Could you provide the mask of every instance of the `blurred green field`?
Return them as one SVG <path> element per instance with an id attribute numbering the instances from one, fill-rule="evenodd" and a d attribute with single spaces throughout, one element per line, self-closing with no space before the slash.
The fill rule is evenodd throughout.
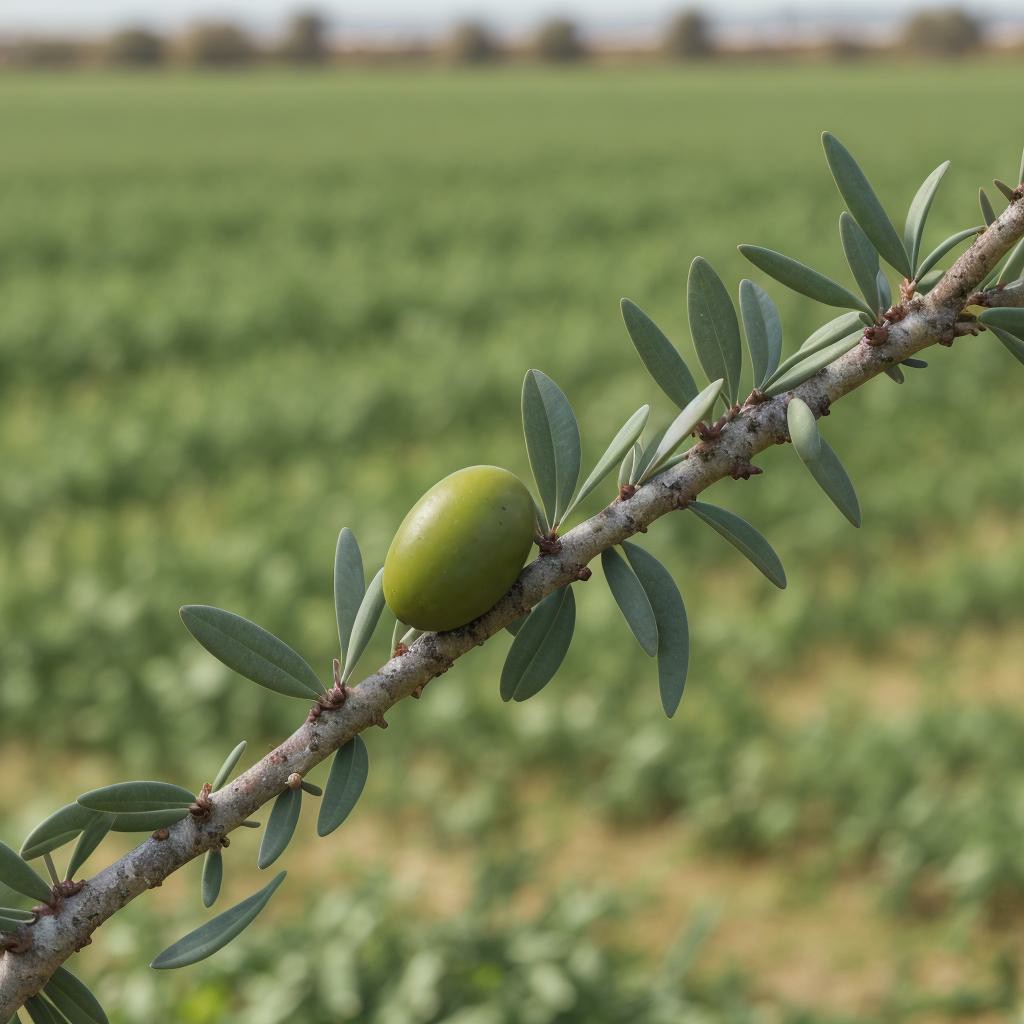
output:
<path id="1" fill-rule="evenodd" d="M 241 737 L 255 756 L 298 721 L 293 704 L 232 677 L 189 640 L 176 615 L 183 602 L 214 603 L 251 617 L 298 647 L 326 677 L 335 650 L 330 570 L 338 528 L 352 526 L 375 569 L 404 511 L 429 484 L 462 465 L 492 461 L 529 476 L 519 423 L 519 384 L 528 366 L 551 373 L 575 404 L 589 461 L 641 401 L 671 413 L 632 352 L 617 310 L 620 295 L 634 298 L 689 352 L 682 298 L 689 259 L 704 254 L 732 286 L 751 269 L 734 250 L 741 240 L 777 247 L 845 279 L 836 223 L 841 208 L 817 142 L 826 127 L 855 150 L 898 222 L 922 178 L 946 156 L 953 159 L 924 244 L 978 221 L 977 186 L 1016 173 L 1021 147 L 1010 64 L 957 66 L 709 67 L 699 69 L 28 77 L 0 78 L 0 771 L 0 836 L 16 846 L 34 822 L 93 783 L 157 775 L 197 787 Z M 695 652 L 686 695 L 673 722 L 660 714 L 655 668 L 633 644 L 599 577 L 579 589 L 580 620 L 568 664 L 538 699 L 508 708 L 497 698 L 503 641 L 478 650 L 370 737 L 371 779 L 357 813 L 335 837 L 294 847 L 274 920 L 207 964 L 168 978 L 144 971 L 150 956 L 200 918 L 198 879 L 186 871 L 100 932 L 80 965 L 119 1020 L 512 1024 L 597 1021 L 789 1021 L 1016 1020 L 1024 906 L 1024 714 L 1019 710 L 1024 602 L 1019 366 L 988 337 L 934 351 L 902 388 L 882 379 L 845 400 L 824 426 L 859 488 L 865 528 L 853 532 L 784 449 L 762 456 L 765 476 L 714 492 L 770 536 L 791 577 L 782 595 L 700 523 L 676 515 L 643 540 L 673 568 L 687 601 Z M 773 286 L 791 348 L 832 314 Z M 255 838 L 240 838 L 228 854 L 229 898 L 255 889 Z M 370 653 L 383 660 L 391 627 L 384 624 Z"/>

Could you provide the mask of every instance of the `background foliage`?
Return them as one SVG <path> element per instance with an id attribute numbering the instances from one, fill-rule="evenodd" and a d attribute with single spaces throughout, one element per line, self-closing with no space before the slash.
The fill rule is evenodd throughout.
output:
<path id="1" fill-rule="evenodd" d="M 142 773 L 198 787 L 240 737 L 255 756 L 295 723 L 290 703 L 235 679 L 190 641 L 175 613 L 182 602 L 208 602 L 251 616 L 303 651 L 326 679 L 333 648 L 330 566 L 338 527 L 351 525 L 374 569 L 405 510 L 434 480 L 462 465 L 491 461 L 529 477 L 518 421 L 519 381 L 529 365 L 553 375 L 575 404 L 589 460 L 643 400 L 664 420 L 671 412 L 637 363 L 616 310 L 622 293 L 640 302 L 685 350 L 684 275 L 691 256 L 704 254 L 733 286 L 748 270 L 734 243 L 776 245 L 845 279 L 836 225 L 840 207 L 816 140 L 828 126 L 855 150 L 894 214 L 941 158 L 955 158 L 924 244 L 977 220 L 976 186 L 1015 173 L 1020 149 L 1004 67 L 943 69 L 716 67 L 689 70 L 129 77 L 4 77 L 0 121 L 0 449 L 3 453 L 0 564 L 0 832 L 16 844 L 38 818 L 91 785 Z M 660 715 L 654 665 L 636 648 L 599 580 L 580 589 L 580 621 L 568 664 L 542 696 L 522 707 L 499 704 L 500 641 L 481 649 L 370 737 L 371 781 L 356 814 L 334 838 L 293 847 L 291 884 L 273 908 L 282 931 L 260 928 L 188 977 L 152 977 L 138 966 L 199 917 L 198 879 L 178 877 L 101 932 L 81 970 L 123 1019 L 212 1020 L 510 1021 L 943 1019 L 964 1012 L 1002 1020 L 1015 1004 L 1024 892 L 1024 722 L 1018 709 L 1023 587 L 1018 375 L 1006 351 L 986 337 L 937 352 L 902 388 L 882 379 L 846 401 L 823 428 L 860 487 L 865 529 L 852 531 L 785 452 L 765 455 L 766 476 L 714 492 L 772 538 L 792 581 L 782 595 L 693 517 L 673 516 L 644 540 L 675 570 L 690 609 L 695 661 L 677 719 Z M 831 315 L 771 284 L 791 347 Z M 254 836 L 228 850 L 227 900 L 256 888 Z M 897 105 L 900 127 L 880 129 Z"/>

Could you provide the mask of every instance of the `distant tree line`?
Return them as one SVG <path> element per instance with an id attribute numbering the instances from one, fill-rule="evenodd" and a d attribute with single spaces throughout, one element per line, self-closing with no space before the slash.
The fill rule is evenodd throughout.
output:
<path id="1" fill-rule="evenodd" d="M 228 21 L 200 21 L 179 37 L 169 38 L 144 27 L 126 27 L 98 45 L 62 38 L 24 38 L 0 47 L 0 59 L 12 66 L 59 69 L 93 63 L 125 68 L 151 68 L 174 63 L 193 67 L 230 68 L 275 61 L 295 65 L 314 66 L 342 56 L 332 46 L 329 21 L 316 10 L 300 10 L 290 16 L 281 39 L 269 44 L 255 38 L 239 25 Z M 412 46 L 390 55 L 401 58 L 439 56 L 456 64 L 477 65 L 526 56 L 552 64 L 581 62 L 595 55 L 577 24 L 565 18 L 551 18 L 540 24 L 525 45 L 510 46 L 481 21 L 458 22 L 440 47 Z M 864 40 L 839 35 L 820 48 L 829 58 L 848 59 L 895 47 L 930 57 L 953 57 L 970 53 L 984 45 L 984 24 L 979 18 L 959 7 L 924 8 L 908 17 L 898 39 L 885 46 L 870 45 Z M 718 38 L 712 21 L 702 9 L 688 8 L 675 13 L 663 28 L 660 50 L 666 60 L 681 62 L 706 61 L 719 56 L 765 55 L 775 52 L 793 53 L 796 48 L 769 47 L 726 50 Z M 382 51 L 365 50 L 356 56 L 380 55 Z M 637 57 L 650 57 L 650 51 L 634 52 Z"/>

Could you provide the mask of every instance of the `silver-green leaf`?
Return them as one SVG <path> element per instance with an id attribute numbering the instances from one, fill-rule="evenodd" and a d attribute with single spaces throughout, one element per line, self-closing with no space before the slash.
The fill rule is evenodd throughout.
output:
<path id="1" fill-rule="evenodd" d="M 813 414 L 802 400 L 793 398 L 786 409 L 791 440 L 798 455 L 817 483 L 855 528 L 862 524 L 859 503 L 851 481 L 835 453 L 820 435 L 814 422 Z"/>
<path id="2" fill-rule="evenodd" d="M 151 832 L 157 829 L 170 826 L 185 818 L 189 812 L 187 807 L 178 807 L 170 809 L 142 812 L 119 813 L 114 818 L 111 831 L 120 832 Z"/>
<path id="3" fill-rule="evenodd" d="M 770 397 L 776 396 L 794 388 L 819 372 L 838 358 L 856 346 L 861 339 L 861 332 L 857 331 L 825 348 L 805 356 L 784 372 L 780 373 L 764 390 L 764 394 Z"/>
<path id="4" fill-rule="evenodd" d="M 53 1009 L 52 1005 L 40 995 L 30 997 L 25 1003 L 24 1006 L 33 1024 L 62 1024 L 59 1014 Z"/>
<path id="5" fill-rule="evenodd" d="M 82 832 L 70 859 L 66 871 L 66 878 L 73 879 L 82 866 L 112 829 L 116 819 L 115 815 L 108 813 L 97 813 L 94 818 Z"/>
<path id="6" fill-rule="evenodd" d="M 918 282 L 922 282 L 924 278 L 940 260 L 959 244 L 967 239 L 977 235 L 984 230 L 984 226 L 976 226 L 955 233 L 944 240 L 923 259 L 917 268 L 915 277 Z"/>
<path id="7" fill-rule="evenodd" d="M 548 595 L 533 610 L 511 645 L 501 674 L 500 693 L 502 700 L 523 701 L 535 695 L 550 681 L 562 663 L 570 645 L 575 625 L 575 599 L 570 586 L 566 586 Z"/>
<path id="8" fill-rule="evenodd" d="M 279 693 L 305 700 L 317 698 L 323 691 L 322 685 L 310 665 L 289 646 L 269 632 L 251 621 L 228 611 L 205 605 L 186 605 L 179 610 L 186 627 L 203 647 L 228 667 L 254 682 Z"/>
<path id="9" fill-rule="evenodd" d="M 1019 337 L 990 324 L 989 329 L 1007 350 L 1011 355 L 1024 365 L 1024 338 Z"/>
<path id="10" fill-rule="evenodd" d="M 76 802 L 65 806 L 56 811 L 33 829 L 22 845 L 20 853 L 25 860 L 31 860 L 57 849 L 76 838 L 81 832 L 96 816 L 96 812 L 89 810 Z"/>
<path id="11" fill-rule="evenodd" d="M 171 969 L 191 965 L 214 954 L 235 938 L 257 917 L 286 876 L 286 872 L 282 872 L 262 890 L 214 918 L 168 947 L 153 960 L 150 966 L 155 969 Z"/>
<path id="12" fill-rule="evenodd" d="M 978 320 L 987 326 L 991 326 L 1020 337 L 1024 339 L 1024 307 L 994 307 L 982 311 L 978 316 Z"/>
<path id="13" fill-rule="evenodd" d="M 997 216 L 993 207 L 991 201 L 984 188 L 979 188 L 979 204 L 986 226 L 990 226 L 996 220 Z"/>
<path id="14" fill-rule="evenodd" d="M 265 869 L 275 862 L 287 847 L 294 833 L 300 815 L 302 795 L 300 788 L 287 787 L 279 794 L 274 803 L 260 845 L 257 864 L 260 869 Z"/>
<path id="15" fill-rule="evenodd" d="M 646 405 L 640 407 L 618 431 L 606 450 L 571 502 L 563 515 L 563 520 L 593 491 L 622 460 L 625 454 L 631 450 L 633 445 L 645 427 L 649 416 L 650 406 Z"/>
<path id="16" fill-rule="evenodd" d="M 706 503 L 694 501 L 687 507 L 734 546 L 778 588 L 785 589 L 787 582 L 784 568 L 777 554 L 763 535 L 742 518 L 729 510 Z"/>
<path id="17" fill-rule="evenodd" d="M 201 897 L 204 907 L 209 908 L 216 902 L 221 889 L 223 878 L 223 857 L 220 849 L 206 851 L 204 858 L 201 880 Z"/>
<path id="18" fill-rule="evenodd" d="M 877 251 L 858 223 L 846 210 L 840 214 L 840 233 L 842 245 L 847 261 L 859 288 L 867 304 L 877 312 L 881 311 L 878 287 L 879 259 Z"/>
<path id="19" fill-rule="evenodd" d="M 998 284 L 1005 285 L 1021 277 L 1024 272 L 1024 237 L 1016 245 L 1009 255 L 998 277 Z"/>
<path id="20" fill-rule="evenodd" d="M 666 715 L 671 718 L 677 709 L 684 691 L 689 662 L 690 642 L 687 616 L 682 597 L 670 573 L 655 557 L 634 543 L 624 541 L 623 546 L 631 566 L 645 589 L 656 619 L 659 640 L 657 656 L 661 702 Z"/>
<path id="21" fill-rule="evenodd" d="M 824 304 L 836 307 L 863 310 L 873 317 L 874 310 L 852 292 L 830 278 L 792 258 L 765 247 L 743 244 L 737 247 L 748 260 L 764 272 L 790 289 Z"/>
<path id="22" fill-rule="evenodd" d="M 247 745 L 245 740 L 238 743 L 222 764 L 216 775 L 212 784 L 212 789 L 215 791 L 219 790 L 227 781 L 245 750 Z"/>
<path id="23" fill-rule="evenodd" d="M 760 389 L 777 367 L 781 358 L 783 334 L 781 320 L 776 306 L 765 290 L 749 279 L 742 279 L 739 288 L 739 305 L 752 366 L 754 386 Z"/>
<path id="24" fill-rule="evenodd" d="M 329 835 L 344 822 L 355 806 L 362 792 L 368 777 L 368 751 L 362 738 L 356 735 L 340 748 L 334 758 L 328 778 L 317 821 L 317 833 L 322 837 Z"/>
<path id="25" fill-rule="evenodd" d="M 346 682 L 352 675 L 357 663 L 370 641 L 385 606 L 383 590 L 383 567 L 373 577 L 367 588 L 354 620 L 349 647 L 342 676 L 342 682 Z"/>
<path id="26" fill-rule="evenodd" d="M 621 302 L 621 311 L 628 333 L 641 359 L 654 381 L 675 404 L 681 409 L 695 397 L 699 390 L 693 376 L 679 352 L 649 316 L 633 302 L 624 298 Z"/>
<path id="27" fill-rule="evenodd" d="M 118 814 L 187 808 L 197 797 L 190 791 L 174 784 L 158 781 L 132 781 L 110 785 L 87 792 L 78 797 L 78 803 L 89 809 Z"/>
<path id="28" fill-rule="evenodd" d="M 71 1024 L 109 1024 L 108 1019 L 100 1003 L 85 984 L 63 967 L 58 967 L 44 988 L 44 993 Z"/>
<path id="29" fill-rule="evenodd" d="M 333 585 L 339 643 L 343 658 L 347 658 L 354 622 L 365 592 L 365 577 L 361 553 L 354 533 L 347 527 L 340 531 L 336 547 Z"/>
<path id="30" fill-rule="evenodd" d="M 16 892 L 40 902 L 48 902 L 51 898 L 51 888 L 16 852 L 0 841 L 0 882 Z"/>
<path id="31" fill-rule="evenodd" d="M 548 520 L 552 528 L 557 526 L 570 502 L 578 480 L 581 461 L 581 446 L 578 425 L 568 399 L 554 381 L 540 370 L 530 369 L 524 379 L 522 397 L 522 412 L 524 432 L 531 467 Z"/>
<path id="32" fill-rule="evenodd" d="M 690 329 L 697 356 L 709 380 L 724 379 L 724 395 L 730 405 L 737 401 L 742 364 L 742 344 L 736 312 L 728 291 L 712 265 L 701 256 L 691 262 L 687 286 L 687 304 Z"/>
<path id="33" fill-rule="evenodd" d="M 847 204 L 849 210 L 881 256 L 906 278 L 913 278 L 913 273 L 908 255 L 903 243 L 860 167 L 845 146 L 828 131 L 821 136 L 826 158 L 840 192 Z"/>
<path id="34" fill-rule="evenodd" d="M 643 468 L 640 482 L 644 482 L 658 472 L 662 465 L 682 442 L 692 433 L 699 423 L 707 417 L 723 387 L 724 381 L 719 378 L 710 384 L 683 409 L 664 434 L 650 459 Z"/>
<path id="35" fill-rule="evenodd" d="M 629 627 L 643 651 L 653 658 L 658 652 L 658 629 L 651 603 L 636 574 L 613 547 L 601 552 L 601 562 L 605 577 L 613 596 Z"/>
<path id="36" fill-rule="evenodd" d="M 951 163 L 947 160 L 938 166 L 923 182 L 911 203 L 904 228 L 904 247 L 909 257 L 912 268 L 917 266 L 921 243 L 928 214 L 941 181 Z"/>

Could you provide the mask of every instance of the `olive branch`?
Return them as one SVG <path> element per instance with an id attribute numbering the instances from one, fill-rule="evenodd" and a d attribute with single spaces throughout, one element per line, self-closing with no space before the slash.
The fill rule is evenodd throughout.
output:
<path id="1" fill-rule="evenodd" d="M 681 411 L 664 429 L 643 440 L 650 407 L 639 408 L 617 433 L 580 488 L 580 435 L 567 397 L 547 375 L 530 370 L 524 383 L 524 430 L 538 493 L 538 557 L 524 568 L 503 598 L 473 621 L 449 632 L 404 633 L 397 623 L 389 662 L 357 683 L 350 680 L 384 609 L 381 572 L 366 586 L 361 553 L 350 530 L 341 531 L 335 559 L 335 593 L 341 649 L 329 690 L 301 656 L 266 630 L 230 612 L 199 605 L 182 608 L 182 620 L 196 639 L 229 667 L 268 689 L 312 703 L 303 723 L 272 752 L 229 782 L 246 744 L 240 743 L 199 793 L 165 782 L 126 782 L 91 791 L 39 823 L 17 852 L 0 842 L 0 881 L 39 905 L 29 909 L 0 908 L 0 1021 L 9 1021 L 23 1005 L 36 1024 L 103 1024 L 107 1016 L 87 988 L 62 966 L 108 918 L 189 862 L 203 856 L 202 902 L 210 907 L 218 898 L 230 832 L 257 825 L 251 815 L 273 800 L 258 856 L 261 869 L 276 862 L 292 838 L 304 795 L 321 800 L 317 832 L 326 836 L 341 825 L 360 797 L 369 766 L 361 731 L 386 724 L 385 712 L 448 670 L 457 660 L 507 627 L 515 635 L 500 682 L 503 699 L 526 699 L 539 691 L 557 671 L 571 640 L 576 613 L 571 585 L 591 578 L 590 563 L 599 555 L 613 595 L 644 652 L 657 660 L 663 709 L 674 714 L 684 689 L 690 640 L 682 598 L 664 567 L 630 539 L 670 512 L 688 509 L 730 541 L 777 586 L 785 586 L 785 570 L 766 539 L 737 515 L 696 499 L 722 478 L 747 479 L 763 471 L 751 461 L 767 448 L 790 442 L 817 483 L 854 526 L 861 515 L 853 484 L 817 426 L 835 401 L 883 373 L 902 383 L 905 368 L 922 369 L 919 351 L 987 331 L 1024 364 L 1024 185 L 994 184 L 1008 204 L 999 214 L 983 189 L 979 199 L 985 224 L 959 231 L 922 256 L 926 217 L 948 164 L 936 168 L 917 192 L 900 235 L 849 150 L 826 133 L 825 156 L 847 207 L 840 219 L 840 239 L 857 292 L 788 256 L 756 245 L 739 249 L 761 272 L 813 300 L 847 310 L 814 332 L 793 355 L 783 359 L 782 325 L 765 289 L 746 279 L 739 286 L 739 312 L 710 263 L 698 257 L 691 266 L 687 294 L 690 329 L 699 364 L 711 382 L 701 390 L 676 347 L 639 307 L 625 299 L 621 310 L 631 339 L 649 373 Z M 221 949 L 255 919 L 285 877 L 282 871 L 269 885 L 187 935 L 155 958 L 155 968 L 184 967 Z M 110 830 L 152 832 L 139 846 L 84 881 L 74 877 Z M 618 495 L 603 510 L 566 532 L 566 518 L 618 467 Z M 334 755 L 325 791 L 304 780 L 309 770 Z M 740 391 L 743 358 L 741 321 L 755 385 L 744 399 Z M 51 853 L 77 840 L 62 879 Z M 937 269 L 950 252 L 970 238 L 972 243 L 947 270 Z M 895 302 L 882 260 L 897 272 L 901 282 Z M 50 877 L 45 881 L 28 863 L 42 857 Z"/>

